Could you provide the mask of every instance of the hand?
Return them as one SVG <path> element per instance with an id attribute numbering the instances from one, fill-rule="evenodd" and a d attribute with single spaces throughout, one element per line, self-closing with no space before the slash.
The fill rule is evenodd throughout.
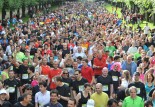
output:
<path id="1" fill-rule="evenodd" d="M 97 68 L 97 66 L 95 65 L 93 65 L 93 68 Z"/>

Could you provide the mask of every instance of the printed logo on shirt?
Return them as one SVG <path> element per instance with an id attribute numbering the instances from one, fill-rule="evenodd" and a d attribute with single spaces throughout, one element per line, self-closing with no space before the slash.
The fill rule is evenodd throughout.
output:
<path id="1" fill-rule="evenodd" d="M 109 89 L 108 90 L 108 85 L 103 85 L 102 90 L 103 91 L 108 91 Z"/>
<path id="2" fill-rule="evenodd" d="M 118 81 L 118 76 L 112 76 L 113 81 Z"/>

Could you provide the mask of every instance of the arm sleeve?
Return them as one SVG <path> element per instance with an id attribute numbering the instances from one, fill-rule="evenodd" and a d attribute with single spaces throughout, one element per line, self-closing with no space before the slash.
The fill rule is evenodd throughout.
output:
<path id="1" fill-rule="evenodd" d="M 38 93 L 36 93 L 35 96 L 35 103 L 38 103 Z"/>
<path id="2" fill-rule="evenodd" d="M 126 101 L 124 99 L 122 106 L 122 107 L 126 107 Z"/>
<path id="3" fill-rule="evenodd" d="M 142 88 L 143 92 L 143 94 L 142 92 L 143 96 L 144 100 L 148 99 L 146 97 L 146 93 L 144 83 L 143 85 L 143 90 Z"/>

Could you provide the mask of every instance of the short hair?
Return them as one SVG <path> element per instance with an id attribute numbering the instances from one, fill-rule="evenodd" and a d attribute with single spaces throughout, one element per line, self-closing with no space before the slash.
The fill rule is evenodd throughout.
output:
<path id="1" fill-rule="evenodd" d="M 24 86 L 23 91 L 24 92 L 29 89 L 33 90 L 32 89 L 32 86 L 29 84 L 28 84 Z"/>
<path id="2" fill-rule="evenodd" d="M 35 69 L 35 68 L 36 67 L 32 66 L 27 67 L 30 68 L 28 69 L 34 73 Z"/>
<path id="3" fill-rule="evenodd" d="M 88 59 L 82 59 L 82 61 L 86 62 L 87 63 L 88 63 Z"/>
<path id="4" fill-rule="evenodd" d="M 55 94 L 58 96 L 59 94 L 57 90 L 55 89 L 54 89 L 50 91 L 50 95 Z"/>
<path id="5" fill-rule="evenodd" d="M 79 56 L 76 58 L 79 59 L 81 61 L 83 59 L 81 58 L 83 57 Z"/>
<path id="6" fill-rule="evenodd" d="M 74 105 L 76 105 L 76 100 L 73 98 L 69 98 L 68 102 L 70 100 L 74 102 Z"/>
<path id="7" fill-rule="evenodd" d="M 150 105 L 153 106 L 153 104 L 151 100 L 147 100 L 146 102 L 145 100 L 144 107 L 149 107 Z"/>
<path id="8" fill-rule="evenodd" d="M 30 93 L 25 93 L 21 96 L 22 100 L 23 101 L 28 95 L 32 96 Z"/>
<path id="9" fill-rule="evenodd" d="M 47 87 L 47 83 L 44 81 L 43 81 L 39 83 L 39 86 L 42 85 L 45 87 Z"/>
<path id="10" fill-rule="evenodd" d="M 84 88 L 90 87 L 92 86 L 88 83 L 85 83 L 84 86 Z"/>
<path id="11" fill-rule="evenodd" d="M 114 55 L 114 60 L 119 60 L 117 59 L 122 58 L 118 55 L 116 55 L 115 57 Z"/>
<path id="12" fill-rule="evenodd" d="M 75 72 L 79 72 L 80 75 L 81 73 L 81 71 L 77 69 L 76 68 Z"/>
<path id="13" fill-rule="evenodd" d="M 108 103 L 108 107 L 109 105 L 111 107 L 113 103 L 116 103 L 118 106 L 118 104 L 117 100 L 113 99 L 109 99 Z"/>
<path id="14" fill-rule="evenodd" d="M 137 94 L 137 88 L 135 86 L 131 86 L 129 89 L 129 91 L 130 93 L 133 88 L 136 92 Z"/>
<path id="15" fill-rule="evenodd" d="M 61 76 L 57 76 L 55 77 L 56 81 L 58 81 L 62 82 L 63 81 Z"/>

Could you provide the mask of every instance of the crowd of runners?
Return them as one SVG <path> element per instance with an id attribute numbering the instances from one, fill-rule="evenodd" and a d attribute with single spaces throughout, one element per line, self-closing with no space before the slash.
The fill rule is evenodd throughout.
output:
<path id="1" fill-rule="evenodd" d="M 83 3 L 77 2 L 66 2 L 64 5 L 51 12 L 48 13 L 41 16 L 30 18 L 27 23 L 23 23 L 22 19 L 18 20 L 10 27 L 10 23 L 4 24 L 0 23 L 0 107 L 155 107 L 155 89 L 154 87 L 155 83 L 154 79 L 155 71 L 155 34 L 154 30 L 151 30 L 147 23 L 144 28 L 133 28 L 127 25 L 129 20 L 118 18 L 113 7 L 114 13 L 109 13 L 104 7 L 104 2 L 87 2 Z M 127 18 L 129 14 L 125 14 L 123 17 Z M 123 10 L 124 13 L 129 10 Z"/>

